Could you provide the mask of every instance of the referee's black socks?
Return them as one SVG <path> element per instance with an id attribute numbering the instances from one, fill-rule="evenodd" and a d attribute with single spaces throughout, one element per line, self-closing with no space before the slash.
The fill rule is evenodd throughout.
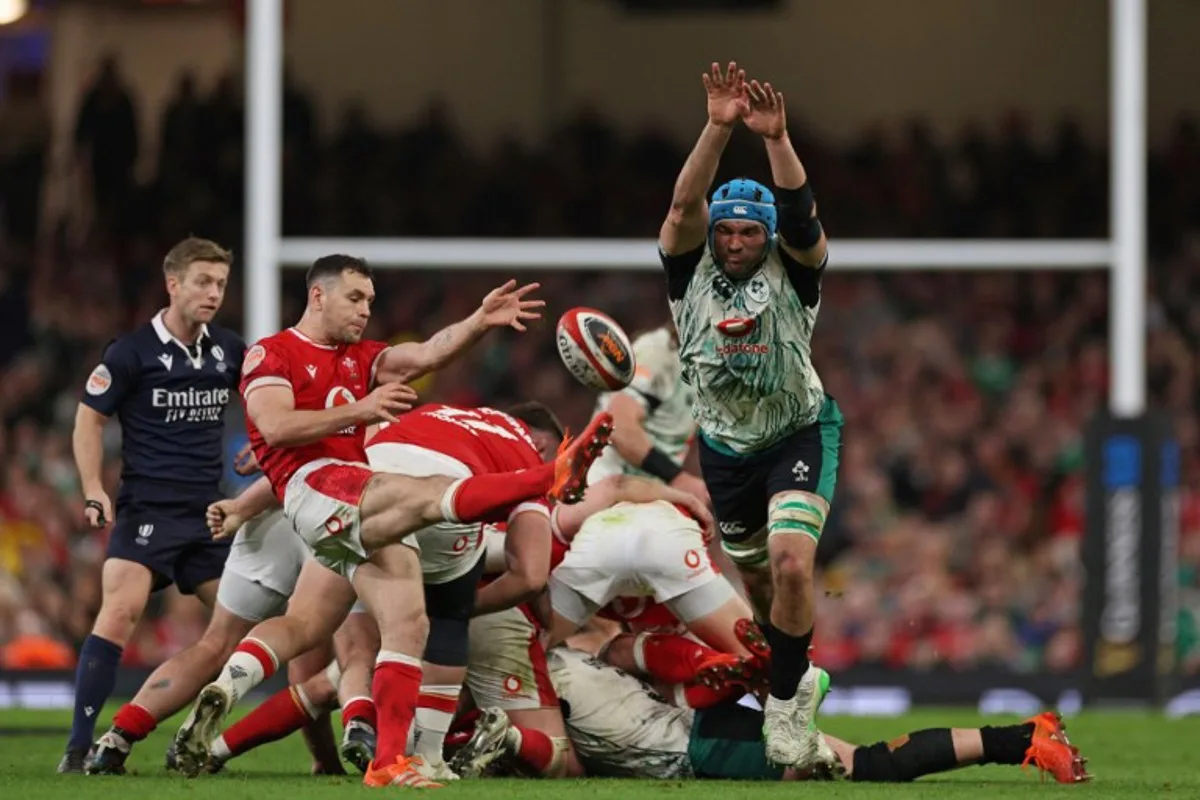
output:
<path id="1" fill-rule="evenodd" d="M 770 695 L 780 700 L 789 700 L 795 696 L 800 681 L 809 667 L 808 649 L 811 643 L 813 633 L 811 629 L 801 636 L 793 636 L 780 630 L 769 622 L 764 622 L 761 626 L 771 650 L 770 681 Z"/>

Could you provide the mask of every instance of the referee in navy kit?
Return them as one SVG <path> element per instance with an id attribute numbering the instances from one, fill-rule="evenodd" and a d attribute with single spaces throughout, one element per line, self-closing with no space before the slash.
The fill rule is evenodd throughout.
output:
<path id="1" fill-rule="evenodd" d="M 239 335 L 210 323 L 222 305 L 233 256 L 213 241 L 191 237 L 172 247 L 162 264 L 170 304 L 140 328 L 111 342 L 87 381 L 74 425 L 73 447 L 84 496 L 88 522 L 98 529 L 113 524 L 102 573 L 102 602 L 95 623 L 80 652 L 75 681 L 75 702 L 72 729 L 59 773 L 83 772 L 99 713 L 114 688 L 117 666 L 152 593 L 175 583 L 184 594 L 195 594 L 211 608 L 230 542 L 213 540 L 205 524 L 206 506 L 222 497 L 218 487 L 223 473 L 223 417 L 229 400 L 236 397 L 245 346 Z M 102 484 L 103 428 L 115 413 L 121 426 L 123 470 L 115 510 Z"/>

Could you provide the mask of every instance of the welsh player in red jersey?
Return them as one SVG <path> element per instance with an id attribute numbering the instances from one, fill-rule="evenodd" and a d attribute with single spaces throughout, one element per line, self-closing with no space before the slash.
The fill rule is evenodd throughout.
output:
<path id="1" fill-rule="evenodd" d="M 476 589 L 483 572 L 485 526 L 446 522 L 428 526 L 403 539 L 419 555 L 430 627 L 422 664 L 423 682 L 417 704 L 414 735 L 414 766 L 427 777 L 439 781 L 458 779 L 443 760 L 443 744 L 455 712 L 466 671 L 468 651 L 468 625 L 472 616 L 513 606 L 540 593 L 547 583 L 550 555 L 549 505 L 545 498 L 535 498 L 514 506 L 505 523 L 518 557 L 511 560 L 504 575 L 484 589 L 477 602 Z M 533 468 L 552 458 L 563 438 L 563 428 L 548 408 L 532 402 L 507 413 L 489 407 L 469 408 L 429 404 L 404 415 L 397 423 L 381 425 L 366 447 L 370 464 L 374 469 L 418 477 L 441 475 L 456 478 Z"/>
<path id="2" fill-rule="evenodd" d="M 329 639 L 358 597 L 364 602 L 382 632 L 372 689 L 380 726 L 375 763 L 364 779 L 365 785 L 437 786 L 414 769 L 404 750 L 421 683 L 420 661 L 428 628 L 416 551 L 400 544 L 406 535 L 438 522 L 479 522 L 504 519 L 512 507 L 527 499 L 548 496 L 568 504 L 581 498 L 588 468 L 608 439 L 612 420 L 602 414 L 550 463 L 515 472 L 454 479 L 443 475 L 421 478 L 377 472 L 365 464 L 364 433 L 366 425 L 394 421 L 417 397 L 404 382 L 445 364 L 492 327 L 512 326 L 520 331 L 542 303 L 524 299 L 536 285 L 517 289 L 513 281 L 487 295 L 476 314 L 438 334 L 429 350 L 362 340 L 375 296 L 371 271 L 363 259 L 333 254 L 317 260 L 307 273 L 308 304 L 299 324 L 253 345 L 243 362 L 242 389 L 251 444 L 273 494 L 316 558 L 304 565 L 286 614 L 256 626 L 226 663 L 217 679 L 203 689 L 175 739 L 180 768 L 196 775 L 208 759 L 208 749 L 232 703 L 275 671 L 279 664 Z"/>

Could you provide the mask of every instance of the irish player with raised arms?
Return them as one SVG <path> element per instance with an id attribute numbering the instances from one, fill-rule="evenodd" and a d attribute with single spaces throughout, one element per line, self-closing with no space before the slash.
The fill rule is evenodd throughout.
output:
<path id="1" fill-rule="evenodd" d="M 773 763 L 805 769 L 836 760 L 812 724 L 810 711 L 819 671 L 807 659 L 813 628 L 814 556 L 833 495 L 843 419 L 835 402 L 826 394 L 812 362 L 810 341 L 820 305 L 821 281 L 827 261 L 827 247 L 807 175 L 787 135 L 784 99 L 771 85 L 746 80 L 744 71 L 731 62 L 723 72 L 716 63 L 704 78 L 709 119 L 676 182 L 671 207 L 659 233 L 660 256 L 667 275 L 669 304 L 678 331 L 684 379 L 696 393 L 692 409 L 700 431 L 700 461 L 721 530 L 723 548 L 740 572 L 772 650 L 771 691 L 765 704 L 764 725 L 767 755 Z M 705 199 L 734 126 L 742 124 L 764 139 L 775 188 L 740 178 L 718 187 L 710 205 Z"/>
<path id="2" fill-rule="evenodd" d="M 368 467 L 363 438 L 366 425 L 394 421 L 416 397 L 402 381 L 440 366 L 415 357 L 412 348 L 362 340 L 375 296 L 372 274 L 365 260 L 336 254 L 316 260 L 307 275 L 308 303 L 299 324 L 260 341 L 246 353 L 241 383 L 251 442 L 270 487 L 262 506 L 276 500 L 315 556 L 303 567 L 286 614 L 258 625 L 229 658 L 215 682 L 205 687 L 176 737 L 180 767 L 195 775 L 208 759 L 209 747 L 231 705 L 276 670 L 279 664 L 329 639 L 358 597 L 373 615 L 382 636 L 372 687 L 379 725 L 374 767 L 364 778 L 365 785 L 432 785 L 405 757 L 406 741 L 416 708 L 427 628 L 420 565 L 416 552 L 400 542 L 408 534 L 441 521 L 500 521 L 521 501 L 546 495 L 571 503 L 581 497 L 588 468 L 607 440 L 609 418 L 600 417 L 552 463 L 515 472 L 459 478 L 436 476 L 420 478 L 377 472 Z M 530 287 L 515 291 L 511 283 L 486 297 L 479 314 L 444 332 L 441 351 L 448 359 L 496 325 L 522 328 L 532 305 L 523 299 Z"/>

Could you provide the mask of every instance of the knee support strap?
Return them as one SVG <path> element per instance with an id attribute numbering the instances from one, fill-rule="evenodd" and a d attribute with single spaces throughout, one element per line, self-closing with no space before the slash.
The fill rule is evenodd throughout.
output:
<path id="1" fill-rule="evenodd" d="M 768 537 L 783 534 L 801 534 L 810 536 L 814 541 L 819 541 L 826 519 L 828 507 L 824 499 L 817 495 L 806 492 L 789 491 L 776 494 L 770 501 L 768 512 Z"/>

